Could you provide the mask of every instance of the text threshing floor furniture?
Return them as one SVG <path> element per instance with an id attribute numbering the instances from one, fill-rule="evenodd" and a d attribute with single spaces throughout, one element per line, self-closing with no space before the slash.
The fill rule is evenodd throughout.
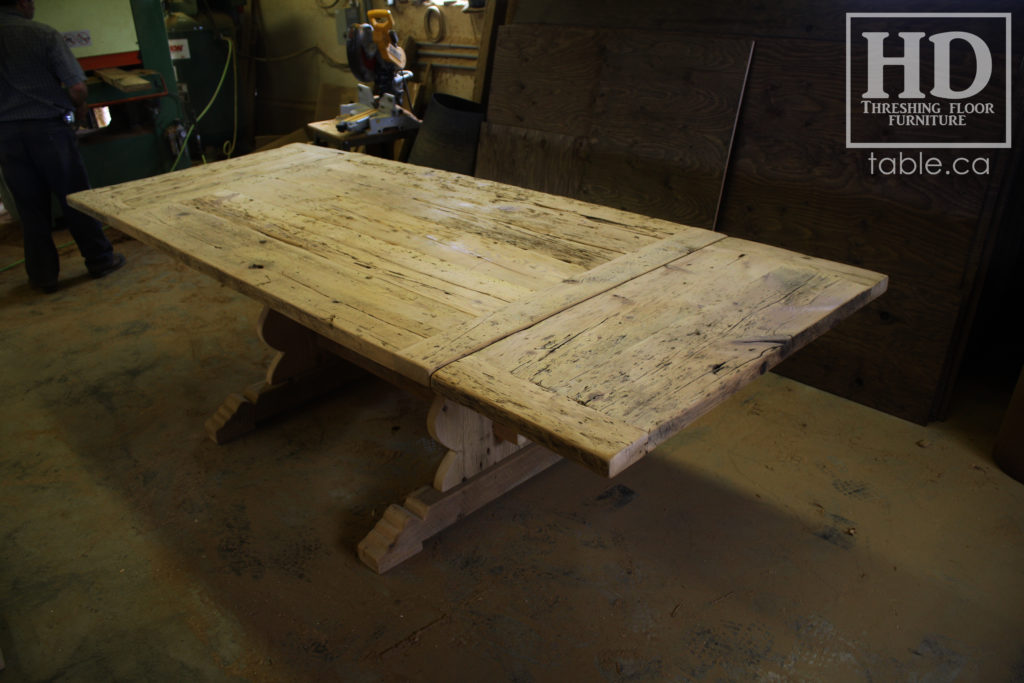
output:
<path id="1" fill-rule="evenodd" d="M 73 195 L 70 203 L 264 303 L 260 336 L 279 352 L 264 382 L 230 398 L 206 426 L 220 442 L 251 430 L 256 423 L 368 371 L 431 398 L 430 433 L 449 449 L 432 483 L 411 494 L 403 505 L 392 505 L 359 546 L 361 560 L 381 573 L 419 551 L 424 540 L 565 456 L 605 476 L 615 476 L 689 423 L 881 293 L 888 283 L 883 275 L 696 228 L 474 178 L 315 146 L 298 144 L 209 165 Z"/>

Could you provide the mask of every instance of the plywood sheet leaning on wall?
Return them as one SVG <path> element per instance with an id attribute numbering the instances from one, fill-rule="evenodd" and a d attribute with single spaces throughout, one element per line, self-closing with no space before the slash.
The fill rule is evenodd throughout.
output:
<path id="1" fill-rule="evenodd" d="M 481 135 L 477 175 L 702 227 L 712 227 L 728 157 L 728 151 L 750 52 L 751 40 L 665 32 L 592 29 L 542 26 L 506 26 L 501 28 L 496 49 L 487 125 Z"/>
<path id="2" fill-rule="evenodd" d="M 886 174 L 870 167 L 870 150 L 845 149 L 845 11 L 871 9 L 859 0 L 844 10 L 808 2 L 767 5 L 746 0 L 726 6 L 654 1 L 631 15 L 612 2 L 520 0 L 499 37 L 489 124 L 481 141 L 480 169 L 496 179 L 703 226 L 711 225 L 715 150 L 724 138 L 716 124 L 731 120 L 711 95 L 739 92 L 741 52 L 756 38 L 727 165 L 715 230 L 886 273 L 893 279 L 890 293 L 779 369 L 783 374 L 918 423 L 941 417 L 955 380 L 986 258 L 984 250 L 1000 208 L 1000 186 L 1009 186 L 1009 150 L 979 150 L 962 156 L 954 150 L 927 150 L 948 169 L 957 155 L 991 164 L 986 174 Z M 632 109 L 621 96 L 602 100 L 610 85 L 633 73 L 646 63 L 675 65 L 666 82 L 636 74 L 628 86 L 649 95 L 663 89 L 665 109 L 656 108 L 659 98 L 640 99 Z M 634 53 L 626 49 L 633 35 L 651 36 Z M 665 115 L 684 92 L 677 119 Z M 643 133 L 666 144 L 660 147 L 638 139 Z M 626 109 L 609 108 L 611 102 L 626 102 Z M 557 106 L 567 114 L 559 125 Z"/>
<path id="3" fill-rule="evenodd" d="M 845 52 L 843 44 L 780 38 L 759 40 L 751 71 L 718 226 L 723 232 L 825 258 L 838 260 L 890 274 L 892 286 L 886 297 L 779 369 L 788 376 L 918 422 L 933 419 L 955 363 L 956 339 L 975 275 L 977 251 L 983 243 L 985 203 L 992 176 L 966 175 L 884 175 L 870 169 L 870 150 L 846 149 L 843 135 L 845 116 L 844 70 Z M 928 150 L 928 154 L 950 163 L 959 150 Z"/>

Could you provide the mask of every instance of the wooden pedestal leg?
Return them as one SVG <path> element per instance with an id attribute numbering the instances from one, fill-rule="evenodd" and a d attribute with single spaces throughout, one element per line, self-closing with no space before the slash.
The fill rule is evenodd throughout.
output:
<path id="1" fill-rule="evenodd" d="M 434 401 L 428 419 L 429 432 L 449 450 L 438 469 L 433 486 L 425 486 L 412 493 L 402 505 L 391 504 L 373 529 L 359 544 L 358 553 L 361 560 L 378 573 L 382 573 L 421 551 L 423 541 L 559 461 L 560 457 L 540 446 L 531 444 L 517 435 L 505 434 L 501 437 L 491 421 L 462 406 L 438 397 Z"/>
<path id="2" fill-rule="evenodd" d="M 251 386 L 241 394 L 232 394 L 206 423 L 207 434 L 217 443 L 221 444 L 253 431 L 260 422 L 318 397 L 353 379 L 365 375 L 364 371 L 320 348 L 317 334 L 266 306 L 259 317 L 258 334 L 265 344 L 279 351 L 271 363 L 264 381 Z"/>
<path id="3" fill-rule="evenodd" d="M 442 461 L 435 475 L 433 485 L 438 491 L 445 492 L 474 476 L 526 446 L 529 442 L 519 434 L 499 436 L 492 421 L 470 409 L 438 396 L 433 402 L 428 417 L 428 431 L 435 440 L 450 449 Z"/>

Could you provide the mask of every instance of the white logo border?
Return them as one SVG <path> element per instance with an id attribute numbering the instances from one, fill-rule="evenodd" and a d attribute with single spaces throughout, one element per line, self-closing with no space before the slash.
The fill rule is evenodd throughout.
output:
<path id="1" fill-rule="evenodd" d="M 1012 144 L 1011 120 L 1012 82 L 1012 68 L 1011 13 L 873 13 L 855 12 L 846 14 L 846 140 L 846 149 L 908 149 L 912 148 L 977 149 L 1011 148 Z M 906 143 L 878 142 L 852 142 L 851 105 L 851 18 L 905 18 L 907 17 L 932 18 L 1004 18 L 1006 26 L 1006 64 L 1005 68 L 1006 86 L 1006 106 L 1005 140 L 1001 142 L 910 142 Z"/>

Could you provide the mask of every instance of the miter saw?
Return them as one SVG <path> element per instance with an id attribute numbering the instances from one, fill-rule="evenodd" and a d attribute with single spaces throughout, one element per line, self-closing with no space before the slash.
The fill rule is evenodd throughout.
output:
<path id="1" fill-rule="evenodd" d="M 390 10 L 376 9 L 366 12 L 370 23 L 353 24 L 349 27 L 346 43 L 349 66 L 358 81 L 358 102 L 341 105 L 337 129 L 342 132 L 378 134 L 390 131 L 416 129 L 421 122 L 401 105 L 406 92 L 405 85 L 413 76 L 412 72 L 404 69 L 406 62 L 405 52 L 398 45 L 398 38 Z M 373 84 L 372 90 L 366 85 L 367 81 Z"/>

